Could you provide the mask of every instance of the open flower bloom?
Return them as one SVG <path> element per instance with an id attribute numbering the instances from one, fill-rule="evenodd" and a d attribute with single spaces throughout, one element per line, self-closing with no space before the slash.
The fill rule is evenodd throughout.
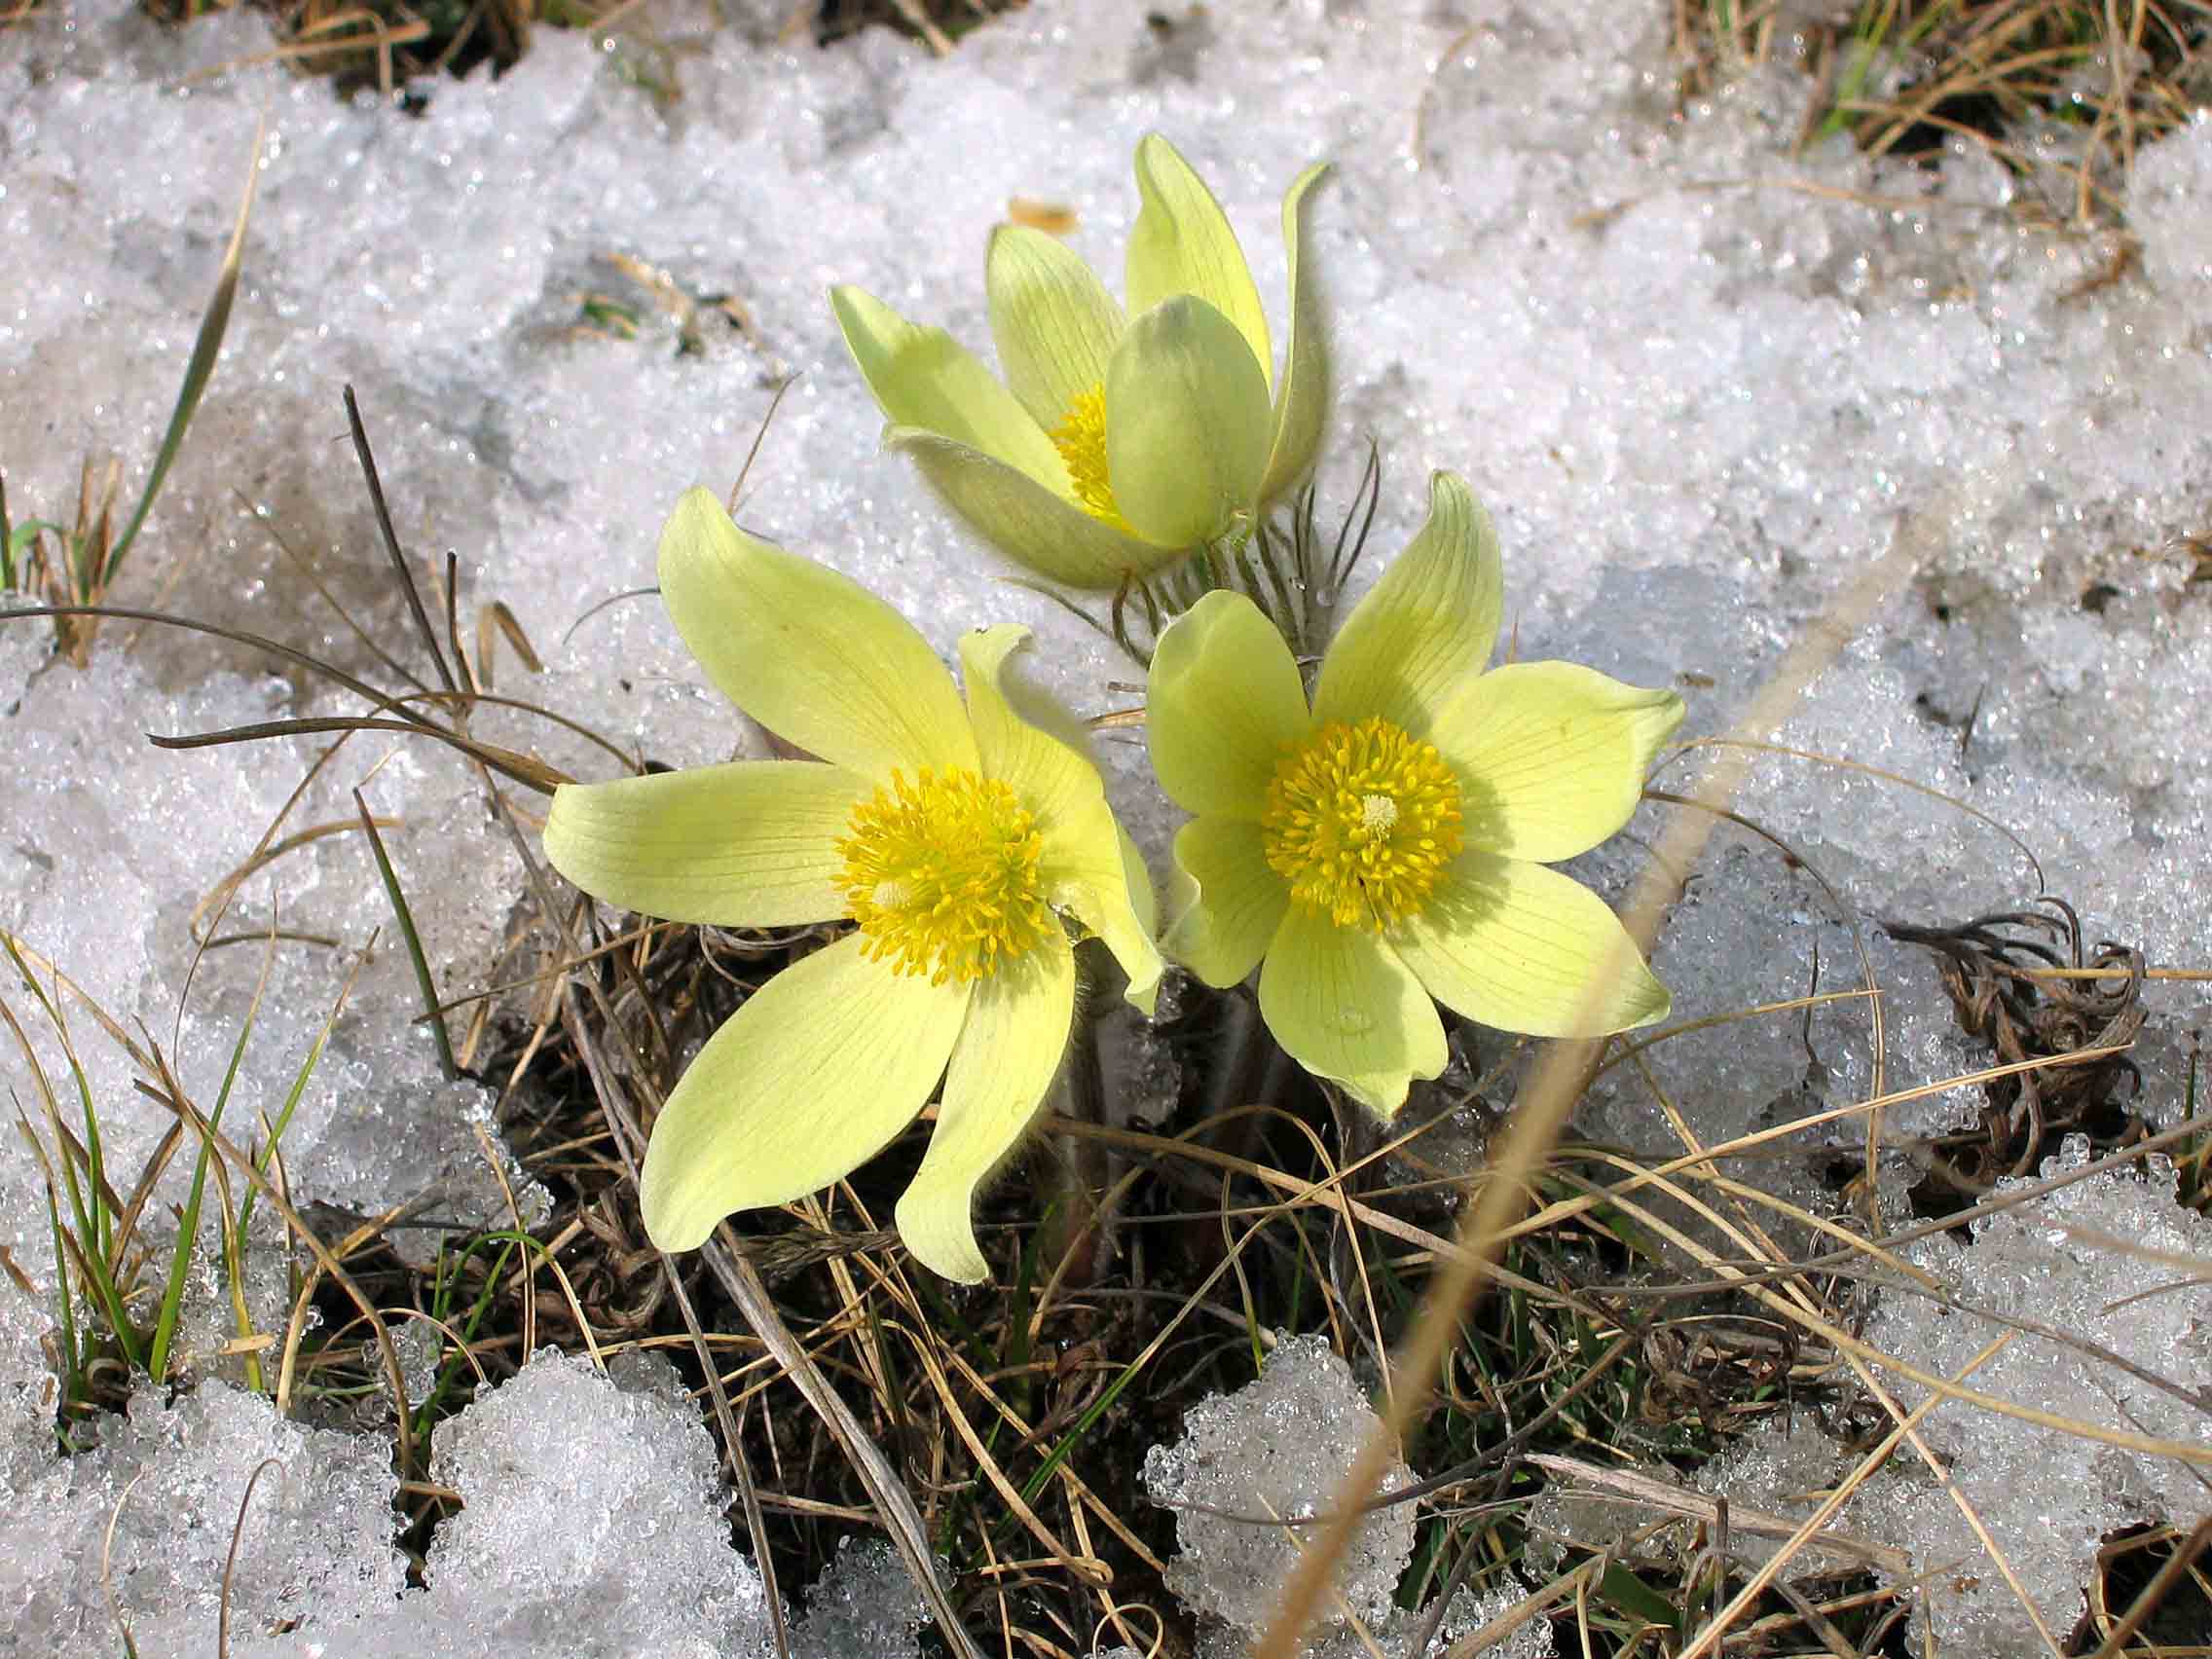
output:
<path id="1" fill-rule="evenodd" d="M 601 900 L 654 916 L 722 926 L 779 927 L 850 917 L 859 928 L 769 979 L 713 1035 L 674 1088 L 652 1128 L 641 1181 L 645 1227 L 662 1250 L 695 1248 L 727 1213 L 786 1202 L 834 1182 L 873 1156 L 913 1121 L 943 1078 L 940 1116 L 918 1173 L 897 1206 L 897 1226 L 916 1259 L 946 1277 L 975 1283 L 986 1275 L 970 1221 L 973 1195 L 1034 1118 L 1068 1047 L 1077 976 L 1067 922 L 1103 940 L 1129 976 L 1128 998 L 1149 1014 L 1161 967 L 1143 918 L 1151 893 L 1086 756 L 1022 719 L 1010 697 L 1009 661 L 1028 633 L 1014 624 L 977 631 L 960 642 L 967 700 L 920 634 L 848 577 L 741 534 L 710 492 L 694 489 L 679 502 L 660 540 L 659 580 L 672 620 L 716 685 L 768 729 L 820 760 L 742 761 L 558 790 L 543 836 L 547 857 L 566 877 Z"/>
<path id="2" fill-rule="evenodd" d="M 1310 710 L 1297 664 L 1280 637 L 1245 597 L 1210 592 L 1163 633 L 1151 665 L 1147 720 L 1152 760 L 1166 793 L 1195 815 L 1174 844 L 1182 913 L 1171 923 L 1165 946 L 1210 985 L 1234 985 L 1258 966 L 1261 1013 L 1289 1055 L 1386 1118 L 1402 1105 L 1411 1077 L 1437 1077 L 1448 1054 L 1433 997 L 1465 1016 L 1503 1030 L 1553 1036 L 1600 1036 L 1663 1018 L 1670 1001 L 1610 909 L 1593 892 L 1543 865 L 1583 853 L 1622 828 L 1638 802 L 1650 759 L 1684 713 L 1672 692 L 1637 689 L 1571 663 L 1521 662 L 1483 672 L 1501 621 L 1503 581 L 1495 535 L 1462 481 L 1437 473 L 1426 524 L 1346 621 L 1319 666 Z"/>
<path id="3" fill-rule="evenodd" d="M 908 453 L 952 510 L 1009 557 L 1055 583 L 1106 590 L 1180 558 L 1284 495 L 1309 471 L 1325 413 L 1329 368 L 1314 284 L 1300 274 L 1304 204 L 1325 166 L 1309 166 L 1287 191 L 1281 214 L 1289 267 L 1290 333 L 1279 377 L 1251 270 L 1215 197 L 1168 142 L 1152 134 L 1139 143 L 1134 164 L 1142 205 L 1125 252 L 1125 312 L 1080 257 L 1044 232 L 1010 224 L 994 230 L 986 257 L 987 303 L 1005 384 L 940 328 L 917 326 L 858 287 L 836 286 L 830 296 L 847 345 L 888 420 L 885 444 Z"/>

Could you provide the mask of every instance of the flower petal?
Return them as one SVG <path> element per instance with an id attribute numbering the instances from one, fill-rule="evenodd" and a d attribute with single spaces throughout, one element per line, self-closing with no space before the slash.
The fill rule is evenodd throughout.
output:
<path id="1" fill-rule="evenodd" d="M 1551 1037 L 1603 1035 L 1654 1022 L 1667 1016 L 1671 1001 L 1612 910 L 1595 894 L 1569 877 L 1537 864 L 1470 851 L 1455 861 L 1419 914 L 1401 923 L 1390 938 L 1402 959 L 1433 995 L 1457 1013 L 1495 1029 Z M 1598 990 L 1593 984 L 1609 974 L 1610 981 Z"/>
<path id="2" fill-rule="evenodd" d="M 1241 335 L 1219 311 L 1202 299 L 1179 294 L 1136 315 L 1121 339 L 1107 370 L 1105 391 L 1107 466 L 1116 505 L 1135 535 L 1158 545 L 1192 548 L 1211 538 L 1256 503 L 1272 431 L 1266 374 Z"/>
<path id="3" fill-rule="evenodd" d="M 1207 984 L 1220 988 L 1238 983 L 1260 963 L 1290 906 L 1287 885 L 1266 861 L 1259 824 L 1248 819 L 1204 815 L 1183 826 L 1173 843 L 1179 897 L 1187 895 L 1186 906 L 1172 923 L 1164 942 L 1167 952 Z"/>
<path id="4" fill-rule="evenodd" d="M 1328 171 L 1327 164 L 1314 164 L 1298 176 L 1286 194 L 1282 210 L 1283 233 L 1289 271 L 1289 333 L 1282 375 L 1275 388 L 1272 448 L 1260 492 L 1261 504 L 1271 503 L 1299 486 L 1309 472 L 1321 438 L 1332 387 L 1332 366 L 1320 288 L 1311 272 L 1302 270 L 1306 205 L 1312 186 Z"/>
<path id="5" fill-rule="evenodd" d="M 802 750 L 879 781 L 897 767 L 974 768 L 975 743 L 950 676 L 921 635 L 898 613 L 849 577 L 805 558 L 769 546 L 738 530 L 712 492 L 695 488 L 682 497 L 663 533 L 658 560 L 663 602 L 684 642 L 724 694 L 766 728 Z"/>
<path id="6" fill-rule="evenodd" d="M 970 447 L 1022 472 L 1050 490 L 1073 499 L 1066 464 L 1045 430 L 1006 387 L 942 329 L 913 324 L 862 289 L 847 285 L 830 289 L 830 303 L 849 350 L 892 426 L 915 426 Z"/>
<path id="7" fill-rule="evenodd" d="M 961 640 L 963 673 L 984 775 L 1008 783 L 1034 816 L 1042 844 L 1040 871 L 1049 903 L 1074 916 L 1107 944 L 1129 978 L 1128 1001 L 1150 1014 L 1163 966 L 1138 906 L 1122 834 L 1106 797 L 1101 777 L 1086 752 L 1042 723 L 1062 711 L 1043 709 L 1041 694 L 1019 684 L 1011 668 L 1012 658 L 1030 639 L 1027 627 L 1004 624 L 971 633 Z M 1139 859 L 1134 869 L 1149 905 L 1149 882 Z"/>
<path id="8" fill-rule="evenodd" d="M 1054 936 L 976 983 L 966 1022 L 953 1049 L 937 1124 L 918 1172 L 896 1207 L 897 1226 L 912 1255 L 935 1272 L 958 1282 L 976 1283 L 987 1278 L 987 1268 L 973 1234 L 972 1209 L 975 1193 L 1010 1152 L 1037 1115 L 1066 1051 L 1074 1012 L 1074 953 L 1063 936 Z"/>
<path id="9" fill-rule="evenodd" d="M 1636 808 L 1653 756 L 1684 717 L 1682 700 L 1670 691 L 1639 688 L 1576 664 L 1550 661 L 1509 664 L 1463 682 L 1438 713 L 1430 737 L 1462 776 L 1466 844 L 1516 858 L 1546 862 L 1575 857 L 1619 830 Z"/>
<path id="10" fill-rule="evenodd" d="M 1411 1077 L 1432 1079 L 1440 1074 L 1449 1058 L 1445 1034 L 1428 993 L 1378 936 L 1360 928 L 1342 927 L 1293 906 L 1268 949 L 1259 983 L 1260 1008 L 1270 1029 L 1286 1052 L 1309 1071 L 1336 1082 L 1362 1104 L 1387 1121 L 1402 1106 Z"/>
<path id="11" fill-rule="evenodd" d="M 1094 763 L 1080 747 L 1080 728 L 1072 716 L 1015 676 L 1012 660 L 1030 644 L 1030 628 L 1010 623 L 973 630 L 958 641 L 970 720 L 976 735 L 982 775 L 1008 783 L 1037 820 L 1040 832 L 1050 836 L 1070 814 L 1103 798 L 1103 783 Z"/>
<path id="12" fill-rule="evenodd" d="M 1249 599 L 1222 589 L 1207 594 L 1168 627 L 1157 644 L 1148 677 L 1147 730 L 1153 768 L 1166 793 L 1187 811 L 1258 820 L 1266 810 L 1267 789 L 1284 750 L 1306 738 L 1311 727 L 1297 665 L 1280 635 Z"/>
<path id="13" fill-rule="evenodd" d="M 564 877 L 605 903 L 669 920 L 723 926 L 773 927 L 821 921 L 849 913 L 834 879 L 843 863 L 834 843 L 847 832 L 852 807 L 871 792 L 867 779 L 839 767 L 809 761 L 744 761 L 595 784 L 564 784 L 555 794 L 544 830 L 545 855 Z"/>
<path id="14" fill-rule="evenodd" d="M 1148 940 L 1158 934 L 1160 925 L 1158 898 L 1144 855 L 1126 829 L 1116 824 L 1125 882 L 1136 920 Z"/>
<path id="15" fill-rule="evenodd" d="M 1187 556 L 1188 547 L 1157 547 L 1112 527 L 1022 472 L 968 446 L 914 427 L 892 427 L 884 433 L 885 446 L 911 455 L 932 488 L 959 517 L 1004 555 L 1050 581 L 1085 589 L 1116 591 L 1130 574 L 1141 576 Z"/>
<path id="16" fill-rule="evenodd" d="M 1425 739 L 1436 711 L 1463 678 L 1481 671 L 1493 648 L 1502 612 L 1502 569 L 1497 539 L 1488 515 L 1456 474 L 1432 473 L 1429 515 L 1421 528 L 1344 622 L 1324 658 L 1314 695 L 1316 719 L 1351 722 L 1378 715 Z"/>
<path id="17" fill-rule="evenodd" d="M 916 1117 L 946 1064 L 967 1014 L 972 987 L 952 980 L 940 986 L 862 956 L 864 938 L 855 933 L 768 979 L 715 1034 L 680 1079 L 653 1125 L 641 1177 L 641 1201 L 648 1236 L 663 1251 L 694 1249 L 724 1215 L 783 1203 L 827 1186 L 873 1157 Z"/>
<path id="18" fill-rule="evenodd" d="M 1176 295 L 1196 295 L 1228 319 L 1244 338 L 1266 383 L 1273 360 L 1267 322 L 1249 265 L 1217 199 L 1170 143 L 1156 133 L 1141 139 L 1135 155 L 1135 172 L 1142 203 L 1125 253 L 1124 297 L 1130 314 L 1140 313 Z"/>
<path id="19" fill-rule="evenodd" d="M 1086 263 L 1056 239 L 1029 227 L 1004 224 L 993 231 L 986 256 L 986 283 L 991 328 L 1010 389 L 1048 435 L 1065 420 L 1076 397 L 1100 387 L 1114 347 L 1124 326 L 1124 312 Z"/>

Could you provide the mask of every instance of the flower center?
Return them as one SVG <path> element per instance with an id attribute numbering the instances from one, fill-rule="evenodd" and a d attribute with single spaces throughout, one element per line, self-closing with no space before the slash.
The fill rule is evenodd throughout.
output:
<path id="1" fill-rule="evenodd" d="M 1332 721 L 1283 757 L 1269 786 L 1261 835 L 1267 862 L 1288 881 L 1294 903 L 1340 926 L 1364 926 L 1379 932 L 1420 910 L 1446 865 L 1461 851 L 1461 796 L 1457 781 L 1434 746 L 1379 717 L 1352 725 Z"/>
<path id="2" fill-rule="evenodd" d="M 924 766 L 911 784 L 901 771 L 852 811 L 848 833 L 835 844 L 845 863 L 836 880 L 866 941 L 863 952 L 873 959 L 890 961 L 901 975 L 928 974 L 933 983 L 985 977 L 1040 941 L 1054 921 L 1039 891 L 1040 837 L 1032 817 L 1006 784 L 958 768 L 940 773 Z"/>
<path id="3" fill-rule="evenodd" d="M 1066 464 L 1076 499 L 1092 516 L 1117 529 L 1127 529 L 1112 490 L 1107 460 L 1105 396 L 1102 382 L 1076 396 L 1059 424 L 1049 435 Z"/>

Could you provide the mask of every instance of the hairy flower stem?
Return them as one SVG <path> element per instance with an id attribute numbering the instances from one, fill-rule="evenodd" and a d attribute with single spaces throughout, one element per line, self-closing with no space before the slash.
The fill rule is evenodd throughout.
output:
<path id="1" fill-rule="evenodd" d="M 1112 1214 L 1101 1201 L 1112 1186 L 1106 1143 L 1089 1137 L 1062 1135 L 1038 1142 L 1040 1157 L 1050 1161 L 1045 1183 L 1057 1197 L 1045 1215 L 1043 1260 L 1059 1265 L 1053 1271 L 1064 1290 L 1094 1284 L 1110 1255 Z M 1048 1099 L 1050 1109 L 1086 1124 L 1104 1124 L 1107 1099 L 1098 1041 L 1098 1022 L 1120 1002 L 1127 980 L 1111 955 L 1095 939 L 1077 945 L 1078 987 L 1067 1054 Z"/>

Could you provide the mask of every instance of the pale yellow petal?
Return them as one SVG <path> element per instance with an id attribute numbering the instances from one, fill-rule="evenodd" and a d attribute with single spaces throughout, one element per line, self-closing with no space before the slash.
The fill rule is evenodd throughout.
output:
<path id="1" fill-rule="evenodd" d="M 1637 688 L 1579 665 L 1548 661 L 1507 665 L 1465 682 L 1440 710 L 1430 737 L 1462 777 L 1465 844 L 1515 858 L 1548 862 L 1574 857 L 1618 832 L 1635 809 L 1656 752 L 1683 719 L 1683 702 L 1671 691 Z"/>
<path id="2" fill-rule="evenodd" d="M 1402 1106 L 1411 1078 L 1434 1079 L 1449 1059 L 1446 1037 L 1428 993 L 1378 936 L 1362 928 L 1340 927 L 1293 906 L 1272 940 L 1261 971 L 1259 996 L 1263 1017 L 1283 1051 L 1309 1071 L 1335 1082 L 1370 1110 L 1387 1121 Z"/>
<path id="3" fill-rule="evenodd" d="M 1107 944 L 1129 978 L 1128 1000 L 1150 1014 L 1162 966 L 1133 889 L 1122 834 L 1107 799 L 1099 774 L 1089 756 L 1038 723 L 1051 715 L 1036 705 L 1041 694 L 1018 683 L 1011 664 L 1029 638 L 1028 628 L 1004 624 L 968 634 L 961 642 L 963 672 L 984 774 L 1008 783 L 1035 818 L 1042 845 L 1039 872 L 1048 902 L 1073 916 Z"/>
<path id="4" fill-rule="evenodd" d="M 937 1124 L 921 1165 L 895 1211 L 899 1233 L 915 1258 L 934 1272 L 956 1282 L 980 1283 L 988 1274 L 974 1234 L 971 1215 L 976 1192 L 1014 1147 L 1038 1114 L 1067 1050 L 1073 1016 L 1075 978 L 1073 952 L 1064 937 L 1055 935 L 975 984 L 967 1018 L 952 1051 Z"/>
<path id="5" fill-rule="evenodd" d="M 1290 906 L 1287 884 L 1266 862 L 1259 824 L 1248 819 L 1207 815 L 1183 826 L 1174 841 L 1174 859 L 1180 877 L 1176 891 L 1185 903 L 1163 941 L 1168 953 L 1207 984 L 1222 988 L 1240 982 L 1262 960 Z"/>
<path id="6" fill-rule="evenodd" d="M 916 325 L 858 287 L 842 286 L 830 290 L 831 307 L 851 354 L 891 425 L 919 427 L 996 459 L 1063 497 L 1072 495 L 1066 465 L 1047 432 L 1004 385 L 942 329 Z"/>
<path id="7" fill-rule="evenodd" d="M 1188 811 L 1258 819 L 1266 810 L 1267 788 L 1282 756 L 1312 729 L 1297 666 L 1279 634 L 1250 600 L 1225 590 L 1207 594 L 1169 626 L 1158 643 L 1149 673 L 1146 720 L 1149 750 L 1156 774 L 1168 795 Z"/>
<path id="8" fill-rule="evenodd" d="M 1030 227 L 1003 224 L 992 233 L 986 258 L 986 283 L 991 326 L 1008 387 L 1048 435 L 1066 419 L 1077 396 L 1100 388 L 1112 351 L 1125 322 L 1121 308 L 1083 260 L 1057 240 Z"/>
<path id="9" fill-rule="evenodd" d="M 1188 547 L 1158 547 L 1113 527 L 1021 472 L 971 447 L 914 428 L 890 428 L 883 437 L 886 446 L 910 456 L 942 501 L 1001 554 L 1047 580 L 1081 589 L 1117 592 L 1128 577 L 1141 577 L 1188 556 Z"/>
<path id="10" fill-rule="evenodd" d="M 857 933 L 804 959 L 767 981 L 716 1032 L 678 1081 L 653 1126 L 641 1177 L 641 1203 L 648 1236 L 663 1251 L 694 1249 L 729 1213 L 783 1203 L 824 1188 L 870 1159 L 914 1120 L 942 1073 L 969 1010 L 970 986 L 956 982 L 935 987 L 926 977 L 895 975 L 888 964 L 865 959 Z"/>
<path id="11" fill-rule="evenodd" d="M 1316 719 L 1351 723 L 1378 715 L 1419 737 L 1425 737 L 1435 714 L 1463 679 L 1481 671 L 1492 651 L 1502 613 L 1502 568 L 1497 538 L 1488 515 L 1460 478 L 1442 470 L 1432 475 L 1429 514 L 1421 528 L 1346 618 L 1325 655 L 1313 695 Z"/>
<path id="12" fill-rule="evenodd" d="M 608 903 L 669 920 L 720 926 L 776 927 L 822 921 L 847 913 L 834 880 L 843 863 L 834 843 L 847 831 L 852 808 L 872 791 L 866 779 L 837 766 L 802 761 L 744 761 L 594 784 L 565 784 L 557 791 L 542 837 L 547 858 L 567 880 Z"/>
<path id="13" fill-rule="evenodd" d="M 1143 853 L 1126 830 L 1118 823 L 1117 830 L 1125 880 L 1136 921 L 1147 939 L 1158 935 L 1160 924 L 1158 896 Z"/>
<path id="14" fill-rule="evenodd" d="M 1135 535 L 1162 546 L 1195 547 L 1221 534 L 1236 516 L 1255 508 L 1272 440 L 1272 414 L 1263 366 L 1225 316 L 1202 299 L 1174 296 L 1134 316 L 1114 351 L 1107 372 L 1105 393 L 1107 461 L 1115 504 Z"/>
<path id="15" fill-rule="evenodd" d="M 1134 162 L 1142 204 L 1126 249 L 1124 294 L 1129 314 L 1135 315 L 1177 294 L 1194 294 L 1226 317 L 1243 337 L 1266 381 L 1273 363 L 1268 326 L 1248 263 L 1216 197 L 1166 139 L 1152 133 L 1140 141 Z"/>
<path id="16" fill-rule="evenodd" d="M 1399 954 L 1433 996 L 1468 1018 L 1497 1029 L 1547 1037 L 1597 1036 L 1652 1023 L 1667 1016 L 1671 1001 L 1612 910 L 1588 888 L 1542 865 L 1470 851 L 1456 859 L 1419 914 L 1401 923 L 1390 937 Z"/>
<path id="17" fill-rule="evenodd" d="M 770 545 L 738 531 L 713 493 L 693 488 L 680 500 L 661 536 L 659 573 L 664 605 L 686 645 L 723 693 L 766 728 L 807 753 L 880 781 L 896 768 L 975 768 L 975 743 L 950 676 L 924 639 L 898 613 L 846 575 Z"/>
<path id="18" fill-rule="evenodd" d="M 1327 415 L 1332 391 L 1332 365 L 1321 285 L 1304 258 L 1306 210 L 1312 188 L 1328 170 L 1327 164 L 1316 164 L 1300 174 L 1286 195 L 1281 212 L 1288 267 L 1290 320 L 1283 371 L 1275 389 L 1272 447 L 1259 498 L 1265 506 L 1301 486 L 1311 469 Z"/>

